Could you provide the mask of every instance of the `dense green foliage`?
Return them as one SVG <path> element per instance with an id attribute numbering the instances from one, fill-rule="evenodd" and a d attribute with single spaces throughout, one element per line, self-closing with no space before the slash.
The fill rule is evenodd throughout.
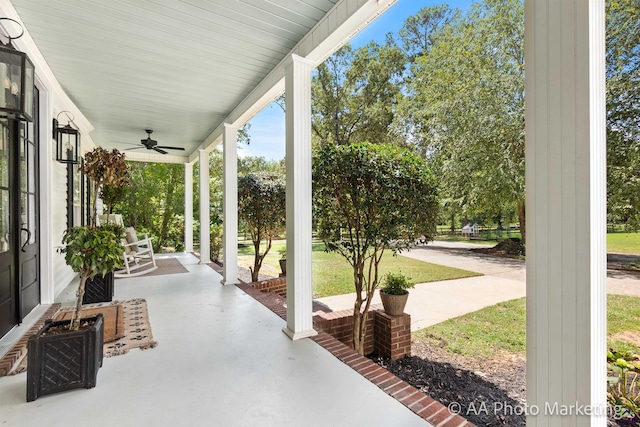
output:
<path id="1" fill-rule="evenodd" d="M 272 240 L 284 230 L 286 217 L 286 187 L 283 179 L 277 175 L 271 174 L 252 174 L 238 177 L 238 216 L 244 223 L 254 245 L 254 264 L 251 268 L 252 281 L 257 281 L 260 268 L 265 257 L 270 251 L 272 244 Z M 261 252 L 261 244 L 264 240 L 266 248 Z"/>
<path id="2" fill-rule="evenodd" d="M 609 369 L 618 375 L 610 379 L 607 395 L 607 399 L 609 406 L 615 410 L 616 419 L 632 423 L 640 417 L 640 380 L 638 376 L 640 373 L 640 355 L 627 351 L 617 351 L 612 349 L 606 353 Z"/>
<path id="3" fill-rule="evenodd" d="M 129 190 L 129 186 L 113 186 L 105 184 L 101 188 L 99 196 L 107 208 L 105 213 L 112 214 L 113 212 L 113 207 L 119 202 L 123 201 L 126 197 Z"/>
<path id="4" fill-rule="evenodd" d="M 318 66 L 312 82 L 312 121 L 313 139 L 318 144 L 345 144 L 369 141 L 390 141 L 393 137 L 390 128 L 395 116 L 394 107 L 401 95 L 399 82 L 405 65 L 404 53 L 397 47 L 389 43 L 383 46 L 371 41 L 367 46 L 354 51 L 349 44 L 344 46 Z"/>
<path id="5" fill-rule="evenodd" d="M 142 232 L 148 232 L 153 238 L 154 250 L 160 251 L 163 246 L 171 246 L 179 251 L 183 249 L 184 233 L 184 165 L 178 164 L 129 162 L 130 187 L 125 199 L 116 205 L 116 211 L 122 213 L 126 225 L 130 225 Z"/>
<path id="6" fill-rule="evenodd" d="M 223 224 L 210 224 L 210 257 L 212 261 L 219 261 L 220 257 L 222 253 L 223 243 Z"/>
<path id="7" fill-rule="evenodd" d="M 61 250 L 64 254 L 66 263 L 71 267 L 73 271 L 79 273 L 83 276 L 92 277 L 98 274 L 104 274 L 122 266 L 123 262 L 122 253 L 125 251 L 121 243 L 120 235 L 115 234 L 112 226 L 106 225 L 92 228 L 88 227 L 80 226 L 70 228 L 65 231 L 62 242 L 64 245 Z"/>
<path id="8" fill-rule="evenodd" d="M 609 220 L 626 224 L 629 229 L 636 230 L 640 227 L 640 0 L 608 0 L 607 5 L 607 108 L 608 206 Z"/>
<path id="9" fill-rule="evenodd" d="M 80 273 L 80 281 L 76 298 L 76 314 L 70 326 L 71 330 L 78 330 L 86 279 L 93 277 L 97 274 L 103 274 L 121 267 L 124 263 L 122 256 L 124 248 L 121 244 L 120 234 L 121 230 L 116 229 L 112 226 L 90 227 L 78 226 L 67 229 L 63 235 L 61 252 L 65 255 L 65 260 L 74 272 Z"/>
<path id="10" fill-rule="evenodd" d="M 437 212 L 437 200 L 435 179 L 426 166 L 423 160 L 406 150 L 390 144 L 357 143 L 346 145 L 325 145 L 315 153 L 313 164 L 314 205 L 318 236 L 323 240 L 329 251 L 334 251 L 342 255 L 352 268 L 356 299 L 354 306 L 354 348 L 362 354 L 365 329 L 362 315 L 368 311 L 373 294 L 380 280 L 379 263 L 386 249 L 394 252 L 409 247 L 419 238 L 431 239 L 435 231 Z"/>
<path id="11" fill-rule="evenodd" d="M 457 14 L 442 7 L 422 9 L 417 16 L 408 19 L 400 33 L 405 46 L 413 46 L 413 57 L 407 82 L 407 95 L 401 102 L 398 126 L 420 149 L 439 178 L 442 190 L 441 199 L 450 211 L 449 217 L 459 209 L 469 216 L 484 214 L 489 220 L 500 216 L 505 209 L 517 210 L 524 231 L 524 18 L 522 1 L 517 0 L 488 0 L 475 4 L 465 15 Z M 415 23 L 418 19 L 428 25 L 416 28 Z"/>

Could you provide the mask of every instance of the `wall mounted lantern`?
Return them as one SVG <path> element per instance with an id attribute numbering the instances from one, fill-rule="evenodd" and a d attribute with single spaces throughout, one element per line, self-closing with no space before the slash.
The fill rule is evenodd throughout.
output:
<path id="1" fill-rule="evenodd" d="M 53 119 L 53 135 L 56 141 L 56 159 L 58 162 L 76 164 L 80 161 L 78 159 L 80 148 L 80 135 L 78 130 L 72 127 L 70 123 L 73 123 L 73 116 L 69 117 L 70 112 L 63 111 L 58 114 L 58 118 L 63 113 L 67 114 L 68 121 L 67 125 L 59 128 L 57 119 Z"/>
<path id="2" fill-rule="evenodd" d="M 32 121 L 34 113 L 34 65 L 25 53 L 16 50 L 11 44 L 11 40 L 19 38 L 24 34 L 24 30 L 18 22 L 10 18 L 0 18 L 0 20 L 9 20 L 19 25 L 22 31 L 17 37 L 10 37 L 7 44 L 0 43 L 0 116 L 13 118 L 21 120 Z"/>

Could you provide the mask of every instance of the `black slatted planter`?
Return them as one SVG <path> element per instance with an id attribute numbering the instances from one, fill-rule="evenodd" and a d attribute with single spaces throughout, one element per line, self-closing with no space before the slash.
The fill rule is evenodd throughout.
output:
<path id="1" fill-rule="evenodd" d="M 110 272 L 105 275 L 98 274 L 92 279 L 87 279 L 85 286 L 85 293 L 83 297 L 83 304 L 86 304 L 102 302 L 111 302 L 114 294 L 114 272 Z"/>
<path id="2" fill-rule="evenodd" d="M 59 325 L 68 325 L 70 321 L 54 321 L 48 320 L 40 331 L 29 338 L 27 356 L 27 401 L 33 401 L 41 396 L 78 388 L 95 388 L 98 369 L 102 366 L 103 353 L 104 321 L 102 313 L 82 320 L 93 324 L 77 331 L 46 335 L 48 330 Z"/>

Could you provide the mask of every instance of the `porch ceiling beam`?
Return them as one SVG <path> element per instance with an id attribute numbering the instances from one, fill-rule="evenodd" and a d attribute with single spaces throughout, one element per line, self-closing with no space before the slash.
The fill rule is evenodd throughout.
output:
<path id="1" fill-rule="evenodd" d="M 398 0 L 342 0 L 337 3 L 326 15 L 291 51 L 262 81 L 227 117 L 204 141 L 199 148 L 209 150 L 222 143 L 222 136 L 224 132 L 224 124 L 231 124 L 239 128 L 267 105 L 284 92 L 285 86 L 284 80 L 286 64 L 290 62 L 290 58 L 292 54 L 312 61 L 314 68 L 363 28 L 394 4 Z M 189 161 L 198 160 L 198 149 L 189 156 Z"/>

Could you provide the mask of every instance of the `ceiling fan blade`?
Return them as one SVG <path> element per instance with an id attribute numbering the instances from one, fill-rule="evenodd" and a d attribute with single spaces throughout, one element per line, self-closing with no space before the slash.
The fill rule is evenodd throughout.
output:
<path id="1" fill-rule="evenodd" d="M 163 146 L 157 146 L 157 148 L 167 149 L 180 150 L 184 151 L 186 149 L 182 147 Z"/>
<path id="2" fill-rule="evenodd" d="M 125 147 L 124 151 L 133 150 L 142 148 L 146 148 L 143 146 L 136 146 L 138 147 L 126 148 Z"/>
<path id="3" fill-rule="evenodd" d="M 168 154 L 167 152 L 163 150 L 158 148 L 159 147 L 153 147 L 152 149 L 162 154 Z"/>

